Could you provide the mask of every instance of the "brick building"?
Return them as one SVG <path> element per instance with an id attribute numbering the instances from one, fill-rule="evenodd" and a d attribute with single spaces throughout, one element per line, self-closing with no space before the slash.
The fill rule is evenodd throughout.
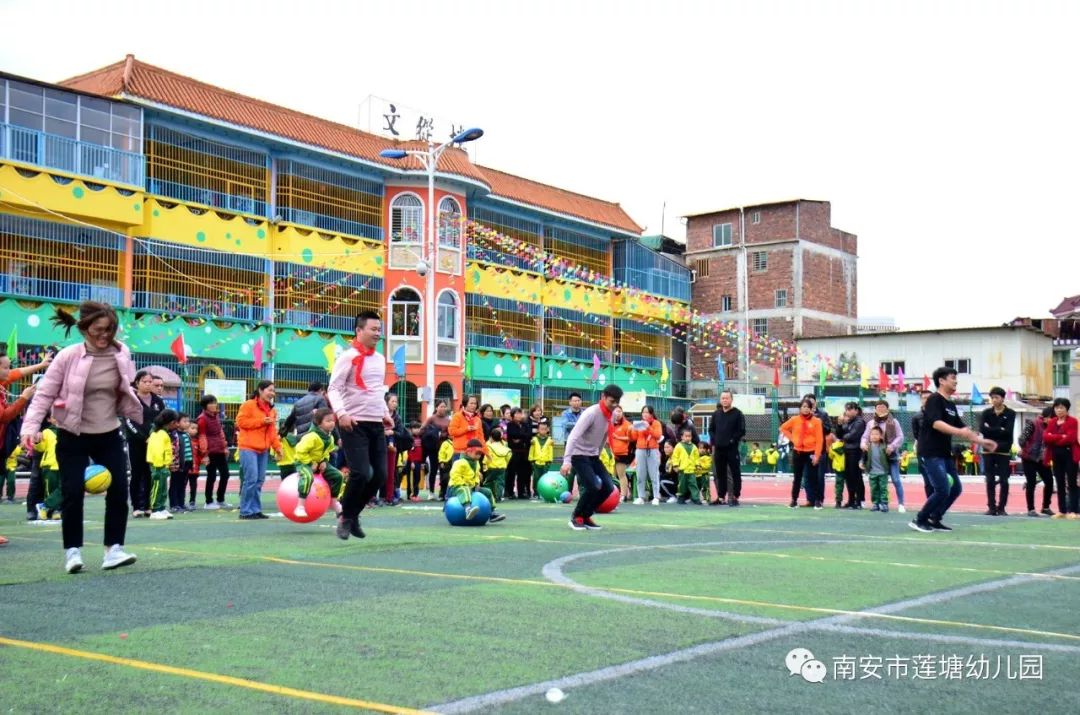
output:
<path id="1" fill-rule="evenodd" d="M 692 288 L 692 306 L 709 318 L 736 321 L 744 331 L 786 339 L 854 333 L 857 322 L 857 236 L 831 226 L 831 204 L 826 201 L 794 199 L 687 215 L 686 263 L 697 275 Z M 728 376 L 744 376 L 745 347 L 733 348 L 723 355 L 729 365 Z M 772 365 L 754 367 L 755 355 L 750 355 L 751 380 L 759 368 L 767 371 L 771 381 Z M 694 374 L 710 371 L 691 364 Z"/>

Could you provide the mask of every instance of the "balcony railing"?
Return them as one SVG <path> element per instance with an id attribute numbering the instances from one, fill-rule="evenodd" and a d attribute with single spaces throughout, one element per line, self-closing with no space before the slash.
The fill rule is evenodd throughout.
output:
<path id="1" fill-rule="evenodd" d="M 149 193 L 172 198 L 186 202 L 196 203 L 233 212 L 237 212 L 265 216 L 267 211 L 266 202 L 254 198 L 215 191 L 210 189 L 190 186 L 175 182 L 151 178 L 147 188 Z"/>
<path id="2" fill-rule="evenodd" d="M 296 224 L 300 226 L 349 235 L 356 236 L 378 241 L 382 241 L 384 230 L 380 227 L 309 211 L 279 206 L 276 210 L 286 222 Z"/>
<path id="3" fill-rule="evenodd" d="M 49 279 L 8 274 L 0 274 L 0 295 L 8 295 L 20 298 L 33 298 L 48 299 L 70 303 L 79 303 L 88 299 L 116 306 L 121 305 L 122 291 L 117 287 L 85 284 Z"/>
<path id="4" fill-rule="evenodd" d="M 524 353 L 539 354 L 539 342 L 509 337 L 472 332 L 467 332 L 467 347 L 486 348 L 515 351 Z"/>
<path id="5" fill-rule="evenodd" d="M 690 286 L 690 271 L 683 265 L 634 241 L 623 240 L 615 242 L 614 251 L 614 265 L 615 279 L 647 293 L 689 302 L 691 293 Z"/>
<path id="6" fill-rule="evenodd" d="M 210 300 L 188 296 L 142 291 L 135 291 L 132 295 L 132 308 L 149 311 L 204 316 L 211 315 L 216 319 L 255 322 L 263 321 L 264 307 L 221 300 Z"/>
<path id="7" fill-rule="evenodd" d="M 54 169 L 104 181 L 120 183 L 142 188 L 145 174 L 145 158 L 142 154 L 124 151 L 0 122 L 0 157 L 14 161 Z"/>

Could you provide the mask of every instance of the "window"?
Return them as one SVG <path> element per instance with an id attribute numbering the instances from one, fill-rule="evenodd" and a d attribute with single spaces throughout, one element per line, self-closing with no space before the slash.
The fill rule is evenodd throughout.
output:
<path id="1" fill-rule="evenodd" d="M 728 312 L 732 311 L 733 300 L 731 295 L 723 295 L 721 299 L 721 312 Z"/>
<path id="2" fill-rule="evenodd" d="M 775 307 L 780 308 L 787 307 L 787 289 L 780 289 L 775 291 Z"/>
<path id="3" fill-rule="evenodd" d="M 705 278 L 709 277 L 710 261 L 706 259 L 697 259 L 693 265 L 693 270 L 696 272 L 697 278 Z"/>
<path id="4" fill-rule="evenodd" d="M 768 391 L 768 388 L 755 386 L 751 388 L 751 394 L 756 395 L 767 395 Z"/>
<path id="5" fill-rule="evenodd" d="M 961 359 L 957 359 L 944 359 L 944 365 L 945 367 L 957 370 L 958 374 L 971 374 L 971 360 L 966 358 Z"/>
<path id="6" fill-rule="evenodd" d="M 421 258 L 423 239 L 423 205 L 419 198 L 412 194 L 402 194 L 395 197 L 391 204 L 391 235 L 389 267 L 393 269 L 413 269 Z"/>
<path id="7" fill-rule="evenodd" d="M 392 295 L 390 302 L 390 331 L 387 343 L 387 359 L 391 360 L 399 347 L 405 345 L 406 362 L 421 362 L 423 357 L 422 349 L 422 318 L 420 297 L 413 289 L 402 288 Z"/>
<path id="8" fill-rule="evenodd" d="M 723 224 L 717 224 L 713 226 L 713 247 L 727 247 L 732 245 L 732 223 L 725 223 Z"/>
<path id="9" fill-rule="evenodd" d="M 460 337 L 460 314 L 458 301 L 454 293 L 450 291 L 444 291 L 439 296 L 437 304 L 437 362 L 442 362 L 458 364 Z"/>
<path id="10" fill-rule="evenodd" d="M 754 211 L 751 215 L 751 223 L 755 225 L 760 224 L 761 220 L 761 211 Z"/>
<path id="11" fill-rule="evenodd" d="M 1055 388 L 1060 387 L 1068 387 L 1070 384 L 1070 350 L 1054 350 L 1052 366 L 1053 368 L 1053 385 Z"/>
<path id="12" fill-rule="evenodd" d="M 762 251 L 751 252 L 752 270 L 755 272 L 763 272 L 767 270 L 767 252 Z"/>
<path id="13" fill-rule="evenodd" d="M 880 364 L 880 368 L 889 376 L 898 375 L 900 371 L 906 371 L 905 361 L 901 361 L 894 360 L 892 361 L 882 361 Z"/>
<path id="14" fill-rule="evenodd" d="M 459 204 L 454 198 L 447 196 L 440 200 L 438 207 L 438 245 L 437 268 L 439 272 L 455 275 L 460 275 L 462 270 L 461 252 L 462 230 L 463 225 L 461 208 Z"/>
<path id="15" fill-rule="evenodd" d="M 768 332 L 768 319 L 764 318 L 757 318 L 752 320 L 752 332 L 756 335 L 766 335 Z"/>

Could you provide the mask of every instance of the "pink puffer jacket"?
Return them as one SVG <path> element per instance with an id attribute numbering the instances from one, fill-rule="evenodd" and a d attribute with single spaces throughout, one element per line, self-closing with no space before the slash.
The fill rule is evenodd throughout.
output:
<path id="1" fill-rule="evenodd" d="M 60 350 L 37 385 L 36 392 L 25 416 L 21 432 L 21 437 L 32 436 L 39 430 L 43 420 L 50 409 L 60 428 L 74 434 L 81 434 L 84 393 L 93 357 L 87 354 L 85 343 L 81 342 Z M 128 348 L 121 343 L 116 343 L 119 349 L 115 354 L 120 377 L 120 384 L 117 394 L 117 412 L 119 417 L 126 417 L 139 425 L 143 419 L 143 408 L 131 385 L 134 379 L 135 367 Z"/>

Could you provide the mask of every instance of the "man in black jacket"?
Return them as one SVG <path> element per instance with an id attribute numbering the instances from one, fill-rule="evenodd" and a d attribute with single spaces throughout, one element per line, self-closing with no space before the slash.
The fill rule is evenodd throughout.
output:
<path id="1" fill-rule="evenodd" d="M 983 411 L 980 417 L 979 430 L 983 437 L 996 442 L 996 449 L 992 452 L 983 455 L 988 510 L 985 515 L 1007 516 L 1005 509 L 1008 500 L 1011 448 L 1013 444 L 1016 413 L 1005 405 L 1005 392 L 1003 388 L 996 386 L 990 389 L 991 407 Z M 995 501 L 995 485 L 1001 485 Z"/>
<path id="2" fill-rule="evenodd" d="M 929 397 L 932 394 L 930 390 L 924 389 L 920 391 L 921 404 L 920 411 L 912 417 L 911 424 L 913 445 L 917 448 L 920 432 L 923 428 L 926 404 Z M 916 458 L 919 471 L 924 481 L 924 491 L 928 500 L 933 490 L 925 469 L 921 456 L 916 452 Z"/>
<path id="3" fill-rule="evenodd" d="M 717 491 L 717 499 L 711 503 L 718 506 L 724 504 L 728 489 L 728 471 L 731 477 L 731 494 L 728 504 L 733 507 L 738 506 L 741 493 L 741 480 L 739 442 L 746 436 L 745 417 L 740 410 L 732 405 L 733 394 L 725 389 L 720 395 L 718 409 L 713 413 L 709 428 L 709 434 L 713 452 L 714 475 Z"/>
<path id="4" fill-rule="evenodd" d="M 833 431 L 832 420 L 828 414 L 818 406 L 818 401 L 816 397 L 813 393 L 807 393 L 803 399 L 812 399 L 814 406 L 814 415 L 821 421 L 822 427 L 822 440 L 823 450 L 828 450 L 827 438 Z M 819 499 L 813 506 L 821 508 L 825 487 L 825 474 L 829 464 L 829 459 L 819 459 L 816 470 L 817 483 L 815 489 Z M 823 451 L 823 456 L 827 452 Z"/>
<path id="5" fill-rule="evenodd" d="M 844 449 L 844 479 L 848 494 L 848 501 L 842 507 L 852 509 L 862 509 L 862 503 L 865 499 L 865 489 L 859 466 L 862 459 L 861 441 L 866 425 L 858 402 L 848 402 L 845 406 L 845 412 L 838 422 L 835 431 L 836 437 L 842 440 Z M 839 505 L 839 494 L 837 501 Z"/>

